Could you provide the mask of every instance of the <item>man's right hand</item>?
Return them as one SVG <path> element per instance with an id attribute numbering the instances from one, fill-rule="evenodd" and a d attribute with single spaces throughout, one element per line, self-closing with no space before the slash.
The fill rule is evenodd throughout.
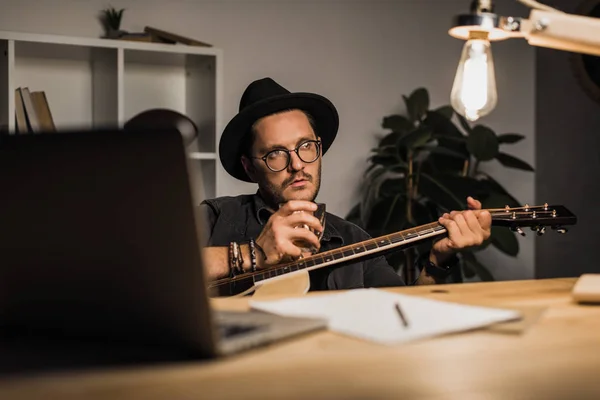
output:
<path id="1" fill-rule="evenodd" d="M 276 265 L 288 259 L 298 259 L 302 254 L 302 247 L 313 247 L 316 249 L 320 249 L 320 243 L 318 238 L 311 230 L 318 232 L 322 232 L 323 228 L 320 222 L 312 213 L 317 210 L 317 206 L 314 202 L 299 200 L 293 200 L 284 204 L 270 217 L 261 233 L 255 241 L 264 252 L 266 259 L 260 256 L 261 251 L 257 251 L 258 267 Z M 306 225 L 312 230 L 302 229 Z"/>

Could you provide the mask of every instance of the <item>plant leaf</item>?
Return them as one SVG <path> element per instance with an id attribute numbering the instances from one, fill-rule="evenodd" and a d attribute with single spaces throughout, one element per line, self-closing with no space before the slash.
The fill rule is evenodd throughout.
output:
<path id="1" fill-rule="evenodd" d="M 381 198 L 388 197 L 392 197 L 399 194 L 406 196 L 406 178 L 391 178 L 384 181 L 381 185 L 379 191 L 379 197 Z"/>
<path id="2" fill-rule="evenodd" d="M 470 156 L 466 146 L 466 138 L 459 130 L 453 122 L 437 111 L 429 111 L 427 117 L 422 123 L 428 126 L 433 130 L 433 138 L 435 138 L 439 146 L 464 154 L 465 159 Z M 464 160 L 459 159 L 440 154 L 436 154 L 430 161 L 433 167 L 438 170 L 450 170 L 458 172 L 463 169 Z"/>
<path id="3" fill-rule="evenodd" d="M 344 219 L 345 219 L 349 222 L 353 223 L 364 229 L 366 227 L 362 226 L 361 227 L 360 203 L 356 203 L 346 215 Z"/>
<path id="4" fill-rule="evenodd" d="M 380 200 L 380 189 L 382 184 L 387 180 L 402 177 L 402 175 L 387 168 L 379 168 L 371 172 L 365 181 L 367 183 L 365 191 L 361 200 L 361 210 L 362 226 L 367 226 L 371 213 L 373 210 L 373 205 Z"/>
<path id="5" fill-rule="evenodd" d="M 414 129 L 414 125 L 405 117 L 400 115 L 391 115 L 384 118 L 382 124 L 382 128 L 391 130 L 398 133 L 403 134 L 410 131 Z"/>
<path id="6" fill-rule="evenodd" d="M 495 157 L 501 164 L 507 167 L 524 170 L 529 171 L 534 171 L 533 167 L 526 162 L 511 155 L 501 152 L 499 152 Z"/>
<path id="7" fill-rule="evenodd" d="M 401 136 L 401 133 L 397 131 L 393 131 L 382 138 L 379 143 L 379 147 L 393 146 L 395 148 L 396 145 Z"/>
<path id="8" fill-rule="evenodd" d="M 472 252 L 467 251 L 461 252 L 464 263 L 471 269 L 480 277 L 482 281 L 493 281 L 495 280 L 493 276 L 485 266 L 480 263 Z"/>
<path id="9" fill-rule="evenodd" d="M 496 157 L 499 151 L 499 144 L 495 133 L 487 127 L 482 125 L 477 125 L 472 130 L 467 139 L 467 149 L 474 157 L 481 161 L 488 161 Z"/>
<path id="10" fill-rule="evenodd" d="M 373 203 L 372 209 L 368 210 L 370 215 L 364 228 L 372 237 L 376 237 L 385 234 L 402 230 L 406 224 L 406 203 L 403 196 L 399 194 L 395 196 L 379 199 L 377 202 Z"/>
<path id="11" fill-rule="evenodd" d="M 397 227 L 404 222 L 406 213 L 404 212 L 406 211 L 405 202 L 402 201 L 402 197 L 399 195 L 397 195 L 392 198 L 392 202 L 387 209 L 388 211 L 381 228 L 382 229 L 381 234 L 391 233 L 401 229 Z M 383 208 L 384 210 L 387 208 Z"/>
<path id="12" fill-rule="evenodd" d="M 404 147 L 410 149 L 420 146 L 422 146 L 431 140 L 432 132 L 430 128 L 426 127 L 421 127 L 402 137 L 398 143 L 398 147 Z"/>
<path id="13" fill-rule="evenodd" d="M 437 108 L 435 111 L 434 109 L 434 111 L 442 115 L 448 119 L 450 120 L 452 117 L 454 113 L 454 112 L 453 108 L 449 105 L 448 105 Z"/>
<path id="14" fill-rule="evenodd" d="M 442 185 L 450 190 L 458 199 L 466 199 L 460 202 L 466 207 L 466 200 L 467 196 L 472 196 L 476 198 L 481 198 L 487 194 L 485 189 L 482 185 L 480 180 L 467 176 L 459 176 L 451 174 L 441 173 L 434 176 Z"/>
<path id="15" fill-rule="evenodd" d="M 514 257 L 516 257 L 519 252 L 519 243 L 515 235 L 509 228 L 498 226 L 492 226 L 491 231 L 491 244 L 495 246 L 499 250 L 508 255 Z"/>
<path id="16" fill-rule="evenodd" d="M 504 134 L 498 135 L 498 142 L 501 144 L 507 144 L 516 143 L 520 141 L 526 137 L 523 135 L 511 133 L 506 133 L 508 134 Z"/>
<path id="17" fill-rule="evenodd" d="M 457 113 L 456 114 L 458 119 L 461 126 L 467 134 L 470 134 L 472 131 L 473 130 L 465 118 L 461 115 Z"/>
<path id="18" fill-rule="evenodd" d="M 421 151 L 426 151 L 430 153 L 445 155 L 463 160 L 466 159 L 465 155 L 460 153 L 460 152 L 443 147 L 439 146 L 424 145 L 415 148 L 414 150 Z"/>
<path id="19" fill-rule="evenodd" d="M 479 174 L 485 178 L 483 179 L 478 179 L 481 183 L 482 187 L 491 193 L 497 193 L 506 196 L 510 201 L 504 205 L 508 204 L 510 206 L 518 206 L 522 204 L 513 196 L 498 182 L 494 178 L 488 174 L 480 171 Z"/>
<path id="20" fill-rule="evenodd" d="M 456 197 L 454 193 L 442 183 L 429 174 L 421 172 L 420 175 L 420 181 L 419 185 L 421 193 L 447 210 L 465 209 L 466 205 L 466 200 L 462 200 Z"/>
<path id="21" fill-rule="evenodd" d="M 408 97 L 402 96 L 405 102 L 409 116 L 410 120 L 414 122 L 421 121 L 426 115 L 429 108 L 429 94 L 427 89 L 421 87 L 414 90 Z"/>
<path id="22" fill-rule="evenodd" d="M 493 192 L 488 196 L 482 200 L 482 208 L 486 209 L 495 208 L 502 208 L 507 205 L 510 207 L 519 207 L 520 205 L 510 196 L 505 194 Z"/>
<path id="23" fill-rule="evenodd" d="M 433 131 L 434 135 L 440 135 L 446 137 L 456 137 L 460 138 L 464 137 L 464 136 L 452 121 L 444 116 L 444 115 L 437 111 L 428 111 L 426 119 L 423 121 L 425 125 L 429 126 Z"/>

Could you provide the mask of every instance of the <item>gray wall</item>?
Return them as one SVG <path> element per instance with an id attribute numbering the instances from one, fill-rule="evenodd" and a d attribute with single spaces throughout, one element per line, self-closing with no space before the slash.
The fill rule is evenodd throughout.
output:
<path id="1" fill-rule="evenodd" d="M 293 91 L 315 91 L 329 97 L 339 109 L 341 120 L 339 137 L 324 160 L 323 186 L 319 201 L 328 203 L 328 210 L 343 216 L 357 200 L 360 189 L 359 180 L 365 168 L 369 150 L 375 145 L 382 117 L 394 112 L 405 112 L 401 96 L 420 86 L 430 89 L 433 107 L 448 104 L 451 87 L 463 43 L 446 35 L 452 16 L 468 10 L 470 0 L 281 0 L 195 1 L 119 0 L 108 2 L 104 0 L 3 0 L 0 16 L 0 29 L 7 30 L 98 37 L 103 32 L 95 17 L 107 4 L 126 9 L 122 27 L 131 31 L 141 31 L 146 24 L 211 43 L 224 50 L 224 115 L 227 121 L 236 113 L 241 94 L 248 83 L 264 76 L 271 76 Z M 524 42 L 515 40 L 493 45 L 500 102 L 494 113 L 481 121 L 499 132 L 518 132 L 528 137 L 519 145 L 507 151 L 534 165 L 534 50 Z M 521 252 L 516 259 L 505 256 L 492 248 L 485 251 L 482 261 L 491 268 L 497 279 L 520 279 L 534 277 L 534 237 L 521 238 Z M 534 203 L 534 174 L 499 167 L 495 162 L 485 166 L 522 203 Z M 496 1 L 498 11 L 507 14 L 524 15 L 525 9 L 513 0 Z M 223 185 L 227 194 L 255 191 L 255 187 L 228 178 Z"/>
<path id="2" fill-rule="evenodd" d="M 546 234 L 544 238 L 536 242 L 536 277 L 542 278 L 553 277 L 577 276 L 585 272 L 600 272 L 596 254 L 600 232 L 600 208 L 598 208 L 600 187 L 598 176 L 600 172 L 600 104 L 588 97 L 580 85 L 571 68 L 570 53 L 537 48 L 536 53 L 536 161 L 538 171 L 536 175 L 536 198 L 541 202 L 558 203 L 566 206 L 578 216 L 578 223 L 566 235 Z M 552 2 L 553 5 L 567 12 L 574 12 L 579 1 L 561 0 Z"/>

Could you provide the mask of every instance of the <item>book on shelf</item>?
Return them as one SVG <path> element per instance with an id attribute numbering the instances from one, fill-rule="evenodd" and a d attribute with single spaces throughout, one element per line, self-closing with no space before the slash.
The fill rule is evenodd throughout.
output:
<path id="1" fill-rule="evenodd" d="M 20 87 L 15 90 L 15 122 L 16 132 L 19 134 L 51 132 L 56 130 L 52 115 L 46 95 L 44 91 L 37 91 L 31 92 L 28 87 Z"/>
<path id="2" fill-rule="evenodd" d="M 186 37 L 162 30 L 148 26 L 144 27 L 144 32 L 152 36 L 153 40 L 159 42 L 174 44 L 179 43 L 192 46 L 211 47 L 213 45 Z"/>
<path id="3" fill-rule="evenodd" d="M 143 32 L 144 33 L 128 33 L 124 34 L 119 37 L 118 36 L 118 40 L 134 41 L 141 42 L 155 42 L 151 34 Z"/>

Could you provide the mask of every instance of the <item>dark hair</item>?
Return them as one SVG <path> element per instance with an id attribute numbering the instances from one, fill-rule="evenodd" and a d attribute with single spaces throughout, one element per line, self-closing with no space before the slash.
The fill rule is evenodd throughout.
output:
<path id="1" fill-rule="evenodd" d="M 254 143 L 257 132 L 256 127 L 259 122 L 262 118 L 261 118 L 252 125 L 250 129 L 249 134 L 245 135 L 242 141 L 242 154 L 248 157 L 252 156 L 251 155 L 251 150 Z M 293 111 L 300 111 L 305 114 L 314 133 L 317 138 L 318 135 L 315 121 L 311 114 L 303 110 L 295 109 L 285 109 L 272 114 L 270 115 L 275 115 L 286 112 Z"/>

